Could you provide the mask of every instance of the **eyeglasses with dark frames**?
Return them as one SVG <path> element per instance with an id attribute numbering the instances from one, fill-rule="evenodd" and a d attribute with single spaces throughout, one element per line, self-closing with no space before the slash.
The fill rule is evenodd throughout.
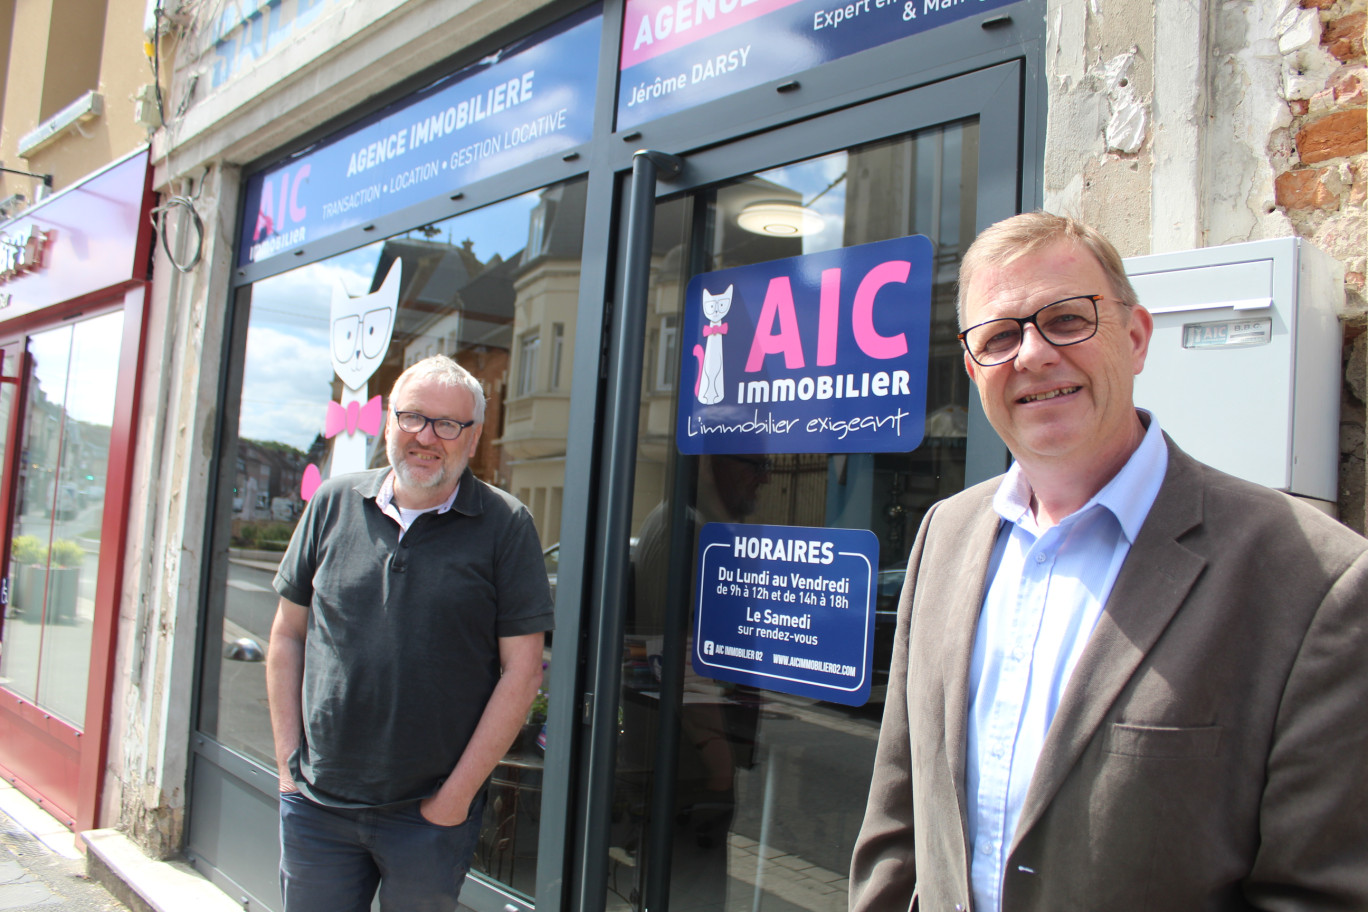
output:
<path id="1" fill-rule="evenodd" d="M 773 468 L 773 461 L 766 457 L 753 457 L 740 455 L 724 454 L 723 458 L 740 464 L 756 475 L 770 474 Z"/>
<path id="2" fill-rule="evenodd" d="M 427 425 L 431 424 L 435 435 L 442 440 L 456 440 L 464 430 L 475 424 L 475 420 L 463 421 L 446 418 L 431 418 L 416 412 L 392 410 L 399 429 L 410 434 L 419 434 Z"/>
<path id="3" fill-rule="evenodd" d="M 977 324 L 957 334 L 966 351 L 975 362 L 984 367 L 996 366 L 1013 360 L 1019 353 L 1027 324 L 1034 325 L 1042 338 L 1054 347 L 1064 347 L 1084 342 L 1096 336 L 1099 321 L 1097 305 L 1104 295 L 1080 295 L 1049 303 L 1027 317 L 1004 317 Z"/>

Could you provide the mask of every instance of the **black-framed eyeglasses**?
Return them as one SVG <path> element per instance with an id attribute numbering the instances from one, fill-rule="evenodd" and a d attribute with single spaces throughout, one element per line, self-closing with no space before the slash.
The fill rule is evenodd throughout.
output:
<path id="1" fill-rule="evenodd" d="M 770 473 L 773 468 L 773 461 L 766 457 L 757 457 L 729 454 L 724 454 L 724 458 L 742 465 L 757 476 Z"/>
<path id="2" fill-rule="evenodd" d="M 1021 318 L 1011 317 L 994 319 L 968 328 L 957 335 L 970 357 L 981 366 L 987 367 L 999 365 L 1013 360 L 1020 350 L 1027 324 L 1033 324 L 1044 340 L 1057 348 L 1083 343 L 1096 335 L 1099 320 L 1097 305 L 1104 295 L 1079 295 L 1047 304 L 1029 316 Z"/>
<path id="3" fill-rule="evenodd" d="M 392 410 L 399 429 L 410 434 L 419 434 L 430 423 L 435 435 L 442 440 L 456 440 L 464 430 L 475 424 L 475 420 L 463 421 L 446 418 L 431 418 L 417 412 Z"/>

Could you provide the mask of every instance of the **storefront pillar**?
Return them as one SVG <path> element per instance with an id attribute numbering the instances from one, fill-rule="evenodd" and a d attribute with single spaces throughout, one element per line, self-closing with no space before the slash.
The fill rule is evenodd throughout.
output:
<path id="1" fill-rule="evenodd" d="M 136 452 L 129 519 L 119 667 L 115 705 L 122 706 L 111 751 L 110 816 L 152 857 L 171 857 L 182 851 L 192 724 L 195 647 L 203 577 L 202 558 L 208 484 L 212 469 L 219 375 L 226 319 L 222 302 L 228 298 L 232 258 L 233 205 L 239 191 L 238 169 L 216 165 L 185 176 L 158 172 L 154 180 L 168 198 L 178 195 L 191 199 L 202 220 L 202 235 L 182 216 L 165 219 L 166 245 L 158 242 L 151 290 L 143 382 L 145 393 L 137 419 L 138 437 L 148 443 Z M 184 273 L 173 265 L 166 247 L 183 267 L 199 245 L 199 264 Z"/>

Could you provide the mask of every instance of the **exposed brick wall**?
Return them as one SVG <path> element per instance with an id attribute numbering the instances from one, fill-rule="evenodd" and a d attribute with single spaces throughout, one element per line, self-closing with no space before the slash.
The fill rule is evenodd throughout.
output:
<path id="1" fill-rule="evenodd" d="M 1296 149 L 1303 164 L 1315 164 L 1342 158 L 1352 158 L 1362 154 L 1368 147 L 1368 122 L 1365 118 L 1365 111 L 1361 107 L 1356 109 L 1338 110 L 1317 119 L 1308 119 L 1295 134 Z"/>
<path id="2" fill-rule="evenodd" d="M 1365 65 L 1365 24 L 1368 18 L 1364 0 L 1300 0 L 1302 8 L 1319 10 L 1325 82 L 1287 99 L 1292 119 L 1288 134 L 1274 137 L 1269 149 L 1276 171 L 1275 198 L 1300 236 L 1306 237 L 1344 263 L 1347 304 L 1344 355 L 1345 380 L 1341 411 L 1341 463 L 1339 509 L 1342 521 L 1361 533 L 1368 530 L 1368 463 L 1365 459 L 1365 426 L 1368 420 L 1368 298 L 1365 294 L 1365 264 L 1368 259 L 1368 189 L 1368 69 Z M 1288 58 L 1285 66 L 1299 75 L 1306 73 L 1304 60 Z"/>

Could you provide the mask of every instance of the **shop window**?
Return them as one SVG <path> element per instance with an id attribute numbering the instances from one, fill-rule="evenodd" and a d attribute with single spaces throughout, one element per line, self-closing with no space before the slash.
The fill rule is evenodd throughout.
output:
<path id="1" fill-rule="evenodd" d="M 559 391 L 562 387 L 562 364 L 564 353 L 565 324 L 558 322 L 553 324 L 552 329 L 551 354 L 551 389 Z"/>
<path id="2" fill-rule="evenodd" d="M 85 726 L 87 684 L 94 619 L 96 575 L 100 556 L 106 481 L 118 372 L 118 346 L 109 343 L 122 337 L 123 313 L 119 311 L 31 335 L 28 340 L 28 363 L 11 538 L 9 594 L 4 621 L 0 675 L 9 689 L 78 729 Z M 3 418 L 7 426 L 13 387 L 4 385 Z"/>
<path id="3" fill-rule="evenodd" d="M 543 198 L 533 210 L 529 219 L 528 232 L 527 255 L 529 259 L 540 255 L 545 241 L 545 229 L 550 201 Z"/>
<path id="4" fill-rule="evenodd" d="M 658 391 L 670 391 L 674 389 L 674 376 L 680 367 L 677 360 L 678 346 L 677 315 L 666 315 L 661 318 L 652 354 L 654 365 L 654 388 Z"/>
<path id="5" fill-rule="evenodd" d="M 537 372 L 540 349 L 540 334 L 536 330 L 524 335 L 519 341 L 517 395 L 522 396 L 530 395 L 537 390 Z"/>
<path id="6" fill-rule="evenodd" d="M 584 183 L 574 182 L 518 197 L 269 278 L 243 289 L 235 319 L 245 320 L 244 345 L 236 354 L 241 387 L 230 392 L 220 488 L 232 488 L 232 498 L 221 497 L 214 521 L 214 583 L 206 635 L 200 713 L 202 733 L 273 771 L 275 766 L 262 660 L 277 599 L 270 582 L 317 478 L 388 465 L 382 428 L 361 422 L 353 433 L 328 424 L 329 403 L 386 401 L 401 370 L 430 353 L 445 353 L 480 379 L 486 390 L 485 431 L 469 465 L 478 478 L 517 494 L 531 507 L 545 548 L 556 547 L 568 425 L 569 400 L 554 401 L 520 418 L 507 400 L 505 380 L 520 397 L 534 391 L 541 326 L 550 326 L 556 357 L 572 350 L 583 220 Z M 546 700 L 544 695 L 505 765 L 497 770 L 475 867 L 528 895 L 533 892 Z M 566 254 L 555 266 L 516 245 L 537 235 L 531 226 L 538 217 L 544 246 Z M 348 327 L 364 333 L 361 349 L 346 345 Z M 555 194 L 557 206 L 544 206 L 544 197 Z M 532 325 L 530 313 L 548 322 Z"/>

